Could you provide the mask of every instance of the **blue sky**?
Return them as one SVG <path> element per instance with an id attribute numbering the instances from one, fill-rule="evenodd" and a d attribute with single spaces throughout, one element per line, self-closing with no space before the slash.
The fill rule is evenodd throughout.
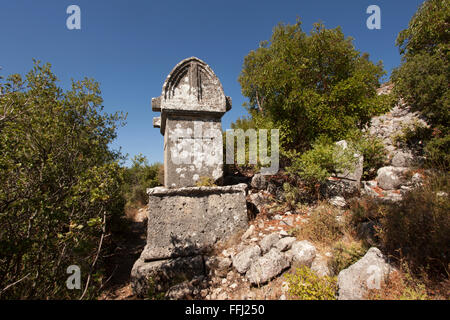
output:
<path id="1" fill-rule="evenodd" d="M 297 17 L 301 18 L 304 30 L 310 32 L 313 23 L 321 20 L 328 29 L 341 25 L 345 35 L 354 37 L 354 46 L 360 51 L 369 53 L 372 61 L 382 60 L 388 73 L 401 62 L 395 42 L 398 32 L 407 27 L 409 20 L 423 0 L 314 0 L 277 1 L 251 0 L 204 1 L 196 0 L 173 1 L 75 0 L 39 0 L 0 0 L 0 29 L 2 33 L 0 44 L 0 74 L 4 76 L 14 73 L 24 74 L 32 68 L 32 58 L 51 63 L 62 87 L 69 88 L 71 79 L 93 78 L 100 83 L 106 112 L 123 111 L 128 113 L 127 125 L 118 131 L 118 138 L 113 145 L 116 150 L 120 146 L 131 157 L 141 152 L 152 162 L 163 160 L 163 139 L 158 129 L 152 128 L 152 118 L 158 114 L 151 112 L 150 98 L 159 96 L 165 77 L 180 60 L 192 56 L 196 56 L 208 63 L 222 82 L 226 94 L 233 98 L 233 109 L 223 117 L 223 129 L 229 128 L 230 123 L 247 113 L 241 104 L 246 100 L 241 94 L 238 78 L 244 58 L 250 50 L 257 48 L 260 41 L 269 39 L 274 26 L 280 22 L 294 23 Z M 381 30 L 369 30 L 366 26 L 366 8 L 374 3 L 381 8 Z M 67 7 L 76 3 L 81 9 L 81 30 L 70 30 L 66 29 Z"/>

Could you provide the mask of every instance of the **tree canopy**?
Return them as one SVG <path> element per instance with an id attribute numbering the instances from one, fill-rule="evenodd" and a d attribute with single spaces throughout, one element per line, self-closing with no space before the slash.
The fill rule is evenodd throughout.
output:
<path id="1" fill-rule="evenodd" d="M 257 49 L 252 51 L 245 57 L 242 71 L 239 77 L 243 95 L 249 98 L 248 109 L 257 123 L 280 128 L 281 143 L 284 150 L 303 151 L 309 149 L 317 138 L 322 137 L 336 141 L 342 138 L 351 130 L 363 127 L 373 115 L 386 110 L 387 104 L 385 97 L 379 97 L 376 93 L 381 78 L 385 73 L 381 62 L 375 64 L 370 61 L 368 54 L 362 54 L 352 45 L 352 38 L 345 36 L 340 28 L 327 29 L 320 23 L 316 24 L 309 35 L 302 30 L 300 21 L 292 25 L 280 24 L 274 28 L 270 41 L 263 41 Z"/>

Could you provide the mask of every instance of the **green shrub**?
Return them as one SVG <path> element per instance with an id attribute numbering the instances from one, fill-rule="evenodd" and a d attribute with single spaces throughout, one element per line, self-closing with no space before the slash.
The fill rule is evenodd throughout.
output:
<path id="1" fill-rule="evenodd" d="M 138 154 L 132 160 L 132 166 L 129 168 L 125 168 L 125 183 L 122 189 L 127 201 L 127 207 L 139 207 L 148 204 L 148 196 L 146 192 L 146 188 L 152 188 L 163 184 L 163 177 L 161 177 L 161 172 L 163 171 L 162 164 L 156 163 L 149 166 L 147 158 L 141 154 Z"/>
<path id="2" fill-rule="evenodd" d="M 347 268 L 358 261 L 359 259 L 363 257 L 367 250 L 360 242 L 355 242 L 345 243 L 340 241 L 334 245 L 332 250 L 333 256 L 329 263 L 329 267 L 332 273 L 336 275 L 341 271 Z"/>
<path id="3" fill-rule="evenodd" d="M 376 90 L 379 86 L 379 81 L 385 73 L 381 62 L 375 64 L 370 61 L 368 54 L 362 54 L 356 50 L 350 37 L 345 37 L 341 28 L 327 29 L 321 24 L 316 24 L 309 35 L 302 30 L 301 21 L 294 24 L 280 24 L 274 28 L 270 41 L 261 42 L 259 48 L 253 50 L 245 57 L 243 66 L 239 79 L 243 95 L 249 98 L 248 109 L 280 129 L 281 148 L 285 151 L 293 150 L 301 153 L 309 149 L 318 136 L 323 136 L 333 141 L 341 140 L 349 130 L 363 127 L 373 115 L 385 112 L 389 106 L 385 103 L 386 97 L 377 95 Z"/>
<path id="4" fill-rule="evenodd" d="M 450 152 L 449 154 L 450 146 L 450 133 L 445 135 L 438 135 L 433 138 L 426 144 L 425 149 L 426 162 L 429 167 L 439 168 L 441 170 L 446 171 L 450 171 Z"/>
<path id="5" fill-rule="evenodd" d="M 354 155 L 355 151 L 350 147 L 344 150 L 339 146 L 333 143 L 325 142 L 320 142 L 314 144 L 312 149 L 300 155 L 296 153 L 292 154 L 291 158 L 292 162 L 291 166 L 287 168 L 288 173 L 294 176 L 299 176 L 302 180 L 304 182 L 311 187 L 313 187 L 326 181 L 326 179 L 333 174 L 341 172 L 345 170 L 353 170 L 355 161 Z"/>
<path id="6" fill-rule="evenodd" d="M 337 287 L 336 282 L 336 278 L 327 276 L 321 277 L 317 275 L 309 268 L 303 265 L 301 268 L 297 268 L 295 274 L 284 274 L 289 286 L 288 293 L 292 299 L 307 300 L 335 300 Z"/>
<path id="7" fill-rule="evenodd" d="M 437 172 L 425 180 L 423 186 L 412 190 L 406 194 L 400 202 L 384 207 L 379 236 L 385 251 L 390 254 L 395 255 L 401 254 L 410 264 L 416 270 L 421 267 L 425 267 L 438 273 L 447 274 L 450 261 L 450 250 L 449 246 L 450 240 L 450 203 L 449 199 L 450 189 L 450 177 L 448 172 Z"/>
<path id="8" fill-rule="evenodd" d="M 363 171 L 362 180 L 370 180 L 376 177 L 377 170 L 382 167 L 386 164 L 387 157 L 387 153 L 384 147 L 384 145 L 381 139 L 365 134 L 349 140 L 353 143 L 355 148 L 363 157 Z"/>
<path id="9" fill-rule="evenodd" d="M 119 153 L 108 148 L 115 138 L 117 125 L 124 119 L 120 114 L 108 114 L 102 111 L 102 100 L 98 83 L 89 79 L 73 82 L 70 90 L 65 91 L 57 86 L 57 79 L 51 71 L 49 64 L 43 65 L 37 62 L 24 81 L 20 75 L 13 75 L 0 84 L 0 199 L 0 299 L 55 299 L 80 298 L 85 291 L 84 298 L 93 298 L 102 284 L 104 277 L 103 260 L 112 246 L 111 230 L 123 214 L 124 201 L 121 190 L 123 183 L 123 170 L 117 163 L 122 159 Z M 67 268 L 71 265 L 77 265 L 81 268 L 82 290 L 68 290 L 66 286 Z"/>

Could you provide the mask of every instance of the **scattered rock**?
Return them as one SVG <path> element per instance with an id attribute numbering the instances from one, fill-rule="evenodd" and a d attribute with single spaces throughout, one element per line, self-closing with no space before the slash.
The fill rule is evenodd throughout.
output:
<path id="1" fill-rule="evenodd" d="M 193 294 L 194 287 L 188 282 L 190 281 L 185 281 L 181 283 L 171 287 L 166 293 L 165 296 L 166 299 L 175 300 L 185 300 L 189 298 L 192 298 Z"/>
<path id="2" fill-rule="evenodd" d="M 243 250 L 233 257 L 232 262 L 234 267 L 239 273 L 243 273 L 247 272 L 250 267 L 251 264 L 255 258 L 260 256 L 261 254 L 261 249 L 260 247 L 256 245 L 252 245 L 245 248 Z"/>
<path id="3" fill-rule="evenodd" d="M 314 271 L 317 275 L 321 277 L 330 275 L 330 269 L 329 271 L 327 260 L 319 254 L 316 254 L 316 256 L 313 261 L 311 265 L 311 270 Z"/>
<path id="4" fill-rule="evenodd" d="M 259 244 L 262 251 L 264 253 L 268 252 L 271 248 L 275 246 L 280 239 L 280 237 L 279 233 L 273 233 L 264 237 Z"/>
<path id="5" fill-rule="evenodd" d="M 284 270 L 290 266 L 289 262 L 285 255 L 273 248 L 268 253 L 261 257 L 252 264 L 246 275 L 249 280 L 251 284 L 257 284 L 257 285 L 266 283 L 278 275 Z"/>
<path id="6" fill-rule="evenodd" d="M 381 284 L 386 280 L 390 272 L 394 270 L 392 268 L 386 261 L 386 257 L 382 254 L 378 248 L 372 247 L 368 251 L 361 259 L 354 264 L 340 272 L 338 276 L 338 300 L 361 300 L 365 299 L 369 289 L 380 289 Z"/>
<path id="7" fill-rule="evenodd" d="M 395 167 L 408 167 L 413 165 L 414 163 L 414 157 L 411 151 L 395 151 L 391 161 L 391 165 Z"/>
<path id="8" fill-rule="evenodd" d="M 259 173 L 258 173 L 254 175 L 251 181 L 251 186 L 256 189 L 262 190 L 266 188 L 267 184 L 267 182 L 265 176 Z"/>
<path id="9" fill-rule="evenodd" d="M 256 208 L 259 212 L 261 212 L 266 201 L 265 197 L 263 196 L 261 192 L 257 192 L 259 193 L 253 193 L 249 195 L 249 202 L 251 202 Z"/>
<path id="10" fill-rule="evenodd" d="M 344 198 L 340 196 L 336 196 L 328 200 L 330 204 L 337 207 L 341 207 L 342 208 L 346 206 L 347 204 Z"/>
<path id="11" fill-rule="evenodd" d="M 292 245 L 296 240 L 296 238 L 294 237 L 287 237 L 280 239 L 275 245 L 275 249 L 276 247 L 279 251 L 283 252 L 290 249 L 292 246 Z"/>
<path id="12" fill-rule="evenodd" d="M 253 233 L 255 230 L 255 226 L 253 225 L 251 225 L 242 236 L 242 238 L 240 239 L 244 240 L 248 239 Z"/>
<path id="13" fill-rule="evenodd" d="M 408 169 L 403 167 L 398 167 L 389 166 L 378 169 L 377 173 L 377 177 L 376 179 L 379 187 L 385 190 L 391 190 L 396 189 L 406 182 L 403 176 Z"/>
<path id="14" fill-rule="evenodd" d="M 307 239 L 302 241 L 297 241 L 293 243 L 291 249 L 286 252 L 288 259 L 294 264 L 298 266 L 304 265 L 310 267 L 316 255 L 316 249 Z"/>

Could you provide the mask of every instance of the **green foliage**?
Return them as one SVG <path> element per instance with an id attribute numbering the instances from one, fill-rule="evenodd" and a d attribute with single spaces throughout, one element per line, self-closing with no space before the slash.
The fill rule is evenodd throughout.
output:
<path id="1" fill-rule="evenodd" d="M 450 134 L 448 133 L 446 134 L 438 135 L 431 139 L 426 145 L 425 149 L 425 153 L 428 165 L 432 167 L 441 169 L 448 172 L 450 169 L 450 152 L 449 154 L 450 146 Z"/>
<path id="2" fill-rule="evenodd" d="M 297 268 L 295 274 L 285 274 L 285 277 L 288 283 L 289 287 L 288 291 L 291 298 L 302 300 L 335 300 L 337 288 L 336 282 L 336 278 L 327 276 L 321 277 L 317 275 L 309 268 L 303 265 L 301 268 Z"/>
<path id="3" fill-rule="evenodd" d="M 297 187 L 287 182 L 286 181 L 283 185 L 284 194 L 286 201 L 287 205 L 292 209 L 295 207 L 300 200 L 301 195 L 300 194 L 300 189 Z"/>
<path id="4" fill-rule="evenodd" d="M 124 172 L 125 182 L 122 189 L 127 201 L 127 207 L 140 206 L 148 204 L 148 197 L 146 191 L 147 188 L 152 188 L 163 184 L 163 178 L 162 174 L 163 170 L 161 163 L 155 163 L 149 166 L 147 158 L 141 154 L 138 154 L 132 160 L 132 166 L 129 168 L 125 168 Z"/>
<path id="5" fill-rule="evenodd" d="M 381 139 L 371 136 L 367 134 L 359 134 L 355 137 L 348 140 L 352 142 L 354 147 L 363 157 L 363 171 L 362 180 L 370 180 L 376 177 L 377 170 L 382 167 L 386 164 L 387 157 L 387 153 L 384 147 L 384 145 Z"/>
<path id="6" fill-rule="evenodd" d="M 324 142 L 320 141 L 313 145 L 312 149 L 301 154 L 295 153 L 291 153 L 292 164 L 287 169 L 288 173 L 295 176 L 299 176 L 307 185 L 312 186 L 325 182 L 327 178 L 334 174 L 348 170 L 354 169 L 355 158 L 354 156 L 355 150 L 350 147 L 344 150 L 341 146 L 326 141 Z"/>
<path id="7" fill-rule="evenodd" d="M 428 141 L 429 146 L 426 151 L 431 166 L 439 165 L 444 170 L 449 171 L 448 146 L 448 134 L 450 117 L 449 113 L 450 97 L 450 89 L 448 85 L 450 80 L 449 47 L 450 2 L 446 0 L 427 0 L 421 6 L 411 20 L 408 27 L 399 34 L 397 41 L 402 57 L 403 62 L 401 66 L 393 71 L 391 78 L 395 85 L 394 92 L 398 98 L 402 98 L 415 110 L 420 111 L 439 134 L 433 136 L 429 135 L 425 145 Z"/>
<path id="8" fill-rule="evenodd" d="M 377 96 L 376 90 L 384 73 L 381 63 L 376 65 L 370 62 L 367 54 L 361 54 L 354 48 L 351 38 L 346 38 L 339 27 L 335 29 L 325 29 L 322 24 L 317 24 L 308 36 L 302 29 L 299 21 L 293 25 L 279 25 L 274 28 L 271 40 L 262 42 L 259 48 L 250 52 L 245 58 L 243 68 L 239 77 L 243 95 L 249 98 L 248 107 L 254 117 L 266 119 L 275 127 L 280 129 L 281 147 L 286 151 L 293 150 L 302 152 L 309 149 L 318 136 L 323 136 L 335 141 L 342 139 L 348 131 L 356 127 L 362 128 L 373 115 L 387 110 L 388 106 L 385 102 L 386 97 Z"/>
<path id="9" fill-rule="evenodd" d="M 3 299 L 58 298 L 80 298 L 80 290 L 68 290 L 65 283 L 67 278 L 66 269 L 69 265 L 77 265 L 81 267 L 83 286 L 87 284 L 88 274 L 92 275 L 85 297 L 93 297 L 103 278 L 102 261 L 112 237 L 105 237 L 123 212 L 124 201 L 121 192 L 123 173 L 117 162 L 121 159 L 118 152 L 111 151 L 108 146 L 115 139 L 117 123 L 123 119 L 122 115 L 102 113 L 102 100 L 98 83 L 88 79 L 72 83 L 72 88 L 65 92 L 57 86 L 57 81 L 48 64 L 42 65 L 37 62 L 24 81 L 20 75 L 12 75 L 0 84 L 0 168 L 0 294 Z"/>
<path id="10" fill-rule="evenodd" d="M 407 193 L 399 203 L 384 207 L 379 236 L 386 252 L 393 254 L 401 253 L 410 263 L 414 268 L 425 267 L 448 275 L 448 267 L 450 260 L 449 244 L 450 240 L 450 203 L 448 199 L 450 192 L 450 178 L 448 173 L 439 172 L 426 179 L 424 185 Z"/>
<path id="11" fill-rule="evenodd" d="M 368 249 L 361 244 L 363 243 L 353 241 L 349 243 L 338 241 L 334 246 L 332 250 L 333 255 L 331 260 L 329 262 L 329 267 L 331 272 L 336 275 L 341 271 L 347 268 L 356 262 L 364 256 Z"/>

